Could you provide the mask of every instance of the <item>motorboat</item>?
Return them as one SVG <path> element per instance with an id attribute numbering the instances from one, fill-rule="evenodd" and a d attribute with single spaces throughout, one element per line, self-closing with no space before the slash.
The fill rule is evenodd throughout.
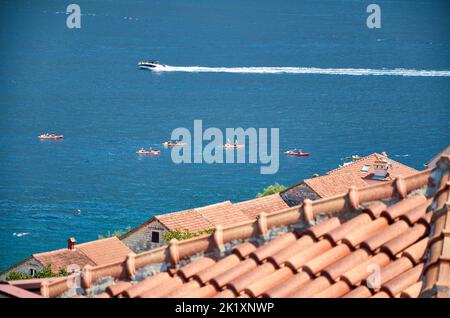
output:
<path id="1" fill-rule="evenodd" d="M 166 147 L 183 147 L 187 145 L 187 143 L 183 143 L 178 140 L 171 140 L 164 142 L 162 145 Z"/>
<path id="2" fill-rule="evenodd" d="M 159 61 L 153 60 L 149 60 L 147 61 L 141 61 L 138 63 L 138 67 L 144 69 L 149 69 L 151 70 L 156 68 L 165 67 L 165 65 L 159 63 Z"/>
<path id="3" fill-rule="evenodd" d="M 302 152 L 302 150 L 301 149 L 297 151 L 296 149 L 292 150 L 293 149 L 286 151 L 285 150 L 284 154 L 290 156 L 308 156 L 311 154 L 307 152 Z"/>
<path id="4" fill-rule="evenodd" d="M 63 139 L 64 137 L 63 135 L 59 135 L 44 133 L 46 134 L 42 134 L 37 137 L 42 140 L 53 139 Z"/>
<path id="5" fill-rule="evenodd" d="M 154 155 L 158 155 L 160 154 L 160 150 L 154 150 L 152 149 L 146 150 L 143 148 L 139 149 L 141 150 L 136 151 L 137 154 Z"/>

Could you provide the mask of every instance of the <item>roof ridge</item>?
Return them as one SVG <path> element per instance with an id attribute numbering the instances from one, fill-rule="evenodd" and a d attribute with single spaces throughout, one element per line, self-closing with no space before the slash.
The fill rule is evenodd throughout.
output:
<path id="1" fill-rule="evenodd" d="M 225 200 L 227 201 L 223 201 L 219 202 L 204 206 L 200 207 L 193 208 L 193 210 L 198 211 L 196 210 L 201 210 L 217 206 L 221 205 L 225 205 L 226 203 L 230 203 L 232 205 L 234 204 L 229 200 Z"/>
<path id="2" fill-rule="evenodd" d="M 359 178 L 359 177 L 355 172 L 351 171 L 346 171 L 338 175 L 336 174 L 331 174 L 333 175 L 326 174 L 315 177 L 304 179 L 303 182 L 305 182 L 305 183 L 310 180 L 315 180 L 327 178 L 331 177 L 335 177 L 338 178 L 339 176 L 346 175 L 346 174 L 354 176 Z"/>
<path id="3" fill-rule="evenodd" d="M 355 164 L 372 156 L 375 156 L 378 160 L 378 156 L 376 155 L 380 155 L 379 153 L 375 152 L 371 154 L 360 158 L 344 166 L 344 165 L 331 170 L 326 173 L 325 175 L 328 175 L 335 171 L 340 170 L 347 167 Z"/>
<path id="4" fill-rule="evenodd" d="M 69 251 L 76 251 L 83 252 L 80 250 L 78 250 L 78 247 L 96 243 L 96 242 L 101 241 L 111 240 L 115 240 L 115 239 L 120 241 L 116 236 L 112 236 L 110 237 L 104 238 L 86 242 L 78 244 L 76 244 L 74 249 L 68 249 L 67 247 L 49 251 L 45 252 L 35 253 L 32 254 L 33 257 L 41 255 L 49 255 L 54 254 L 58 252 Z"/>

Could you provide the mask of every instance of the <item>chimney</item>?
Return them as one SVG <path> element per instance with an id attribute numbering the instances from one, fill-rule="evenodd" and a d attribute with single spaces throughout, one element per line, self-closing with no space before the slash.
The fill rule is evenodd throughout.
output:
<path id="1" fill-rule="evenodd" d="M 384 151 L 380 154 L 383 155 L 384 157 L 388 157 L 388 154 Z"/>
<path id="2" fill-rule="evenodd" d="M 70 251 L 71 250 L 75 249 L 76 239 L 72 237 L 73 238 L 69 238 L 67 241 L 67 247 Z"/>

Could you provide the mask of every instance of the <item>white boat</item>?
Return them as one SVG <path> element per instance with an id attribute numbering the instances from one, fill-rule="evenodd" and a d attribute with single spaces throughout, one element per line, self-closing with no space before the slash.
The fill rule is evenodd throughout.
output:
<path id="1" fill-rule="evenodd" d="M 142 69 L 147 69 L 152 70 L 158 68 L 165 67 L 165 65 L 159 63 L 159 61 L 150 60 L 148 61 L 141 61 L 138 63 L 138 67 Z"/>

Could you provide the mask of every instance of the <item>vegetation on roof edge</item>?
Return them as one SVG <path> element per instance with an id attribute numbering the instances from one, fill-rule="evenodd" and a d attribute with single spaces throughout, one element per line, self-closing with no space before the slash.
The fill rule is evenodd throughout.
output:
<path id="1" fill-rule="evenodd" d="M 265 188 L 262 192 L 257 194 L 256 197 L 258 198 L 278 193 L 287 189 L 287 187 L 283 185 L 282 185 L 277 182 L 278 183 L 276 183 Z"/>
<path id="2" fill-rule="evenodd" d="M 32 275 L 25 273 L 17 271 L 13 271 L 9 272 L 5 279 L 8 281 L 19 280 L 38 278 L 39 278 L 62 277 L 67 276 L 67 272 L 65 268 L 60 269 L 58 272 L 53 272 L 51 268 L 51 264 L 47 264 L 44 268 L 36 271 L 34 275 Z"/>
<path id="3" fill-rule="evenodd" d="M 214 230 L 215 229 L 209 229 L 201 231 L 191 232 L 190 231 L 185 229 L 186 230 L 176 230 L 168 231 L 163 234 L 163 238 L 166 242 L 170 242 L 170 240 L 175 239 L 180 240 L 184 240 L 203 235 L 207 234 L 209 235 L 213 234 Z"/>
<path id="4" fill-rule="evenodd" d="M 131 226 L 127 226 L 125 229 L 121 229 L 110 232 L 109 230 L 107 234 L 100 234 L 98 235 L 98 239 L 102 239 L 109 238 L 115 236 L 120 239 L 122 239 L 126 234 L 132 230 L 132 228 Z"/>

